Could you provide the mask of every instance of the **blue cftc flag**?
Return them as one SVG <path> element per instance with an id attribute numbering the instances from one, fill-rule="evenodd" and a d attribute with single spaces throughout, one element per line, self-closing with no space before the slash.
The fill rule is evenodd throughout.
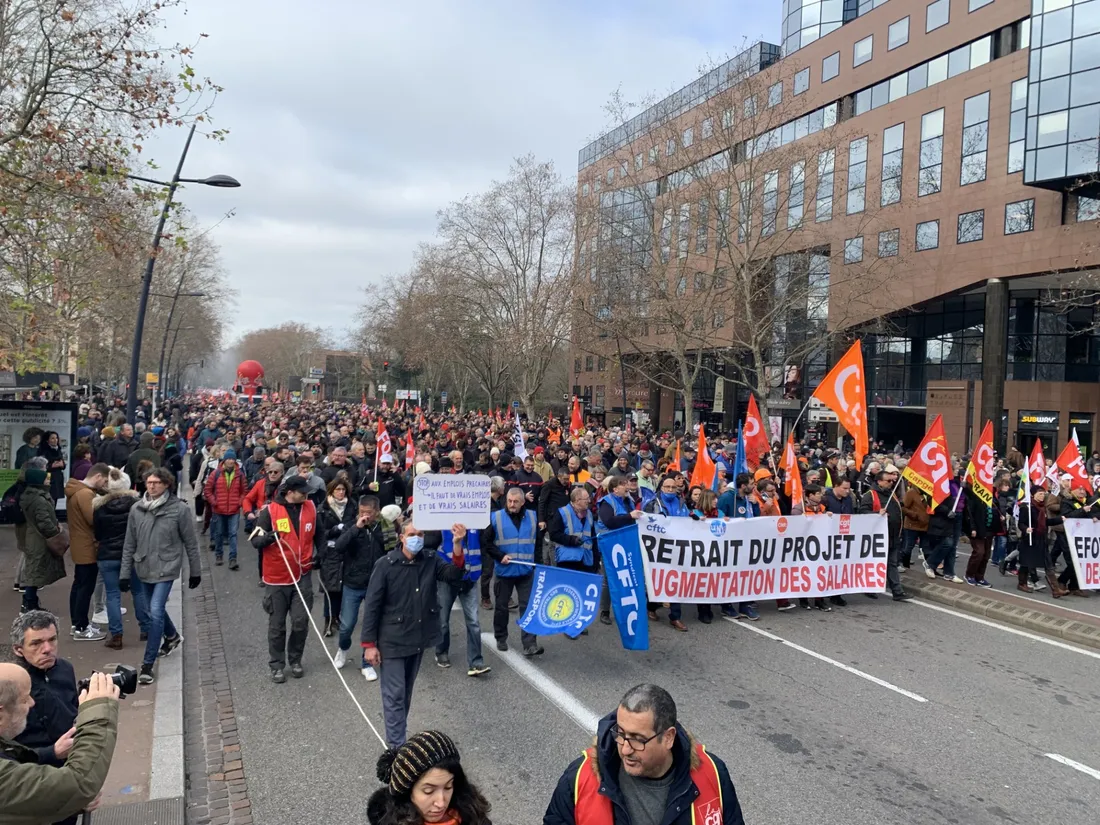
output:
<path id="1" fill-rule="evenodd" d="M 520 628 L 534 635 L 550 635 L 563 633 L 575 639 L 591 624 L 597 613 L 602 590 L 602 576 L 556 567 L 535 565 L 534 579 L 526 613 L 517 622 Z"/>
<path id="2" fill-rule="evenodd" d="M 598 544 L 606 572 L 611 603 L 624 648 L 631 650 L 648 650 L 648 620 L 645 614 L 647 599 L 645 578 L 638 527 L 634 524 L 599 536 Z"/>

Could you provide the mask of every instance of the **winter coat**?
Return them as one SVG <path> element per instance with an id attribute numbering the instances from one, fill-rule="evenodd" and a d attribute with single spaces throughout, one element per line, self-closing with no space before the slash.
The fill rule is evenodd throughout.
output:
<path id="1" fill-rule="evenodd" d="M 954 501 L 949 497 L 944 501 L 930 514 L 927 532 L 930 538 L 941 538 L 954 534 L 955 516 L 952 516 Z"/>
<path id="2" fill-rule="evenodd" d="M 118 469 L 124 469 L 127 465 L 130 454 L 129 450 L 125 445 L 120 442 L 117 437 L 104 440 L 97 454 L 98 460 Z"/>
<path id="3" fill-rule="evenodd" d="M 332 464 L 326 465 L 323 469 L 321 475 L 326 487 L 342 472 L 346 475 L 349 481 L 351 489 L 349 492 L 354 491 L 358 485 L 358 471 L 356 466 L 349 459 L 344 465 L 340 466 Z"/>
<path id="4" fill-rule="evenodd" d="M 173 581 L 179 577 L 184 553 L 188 557 L 189 576 L 200 576 L 200 560 L 193 513 L 186 503 L 171 493 L 167 493 L 168 500 L 151 511 L 146 500 L 138 500 L 130 510 L 123 550 L 119 579 L 129 579 L 132 570 L 140 580 L 146 583 Z"/>
<path id="5" fill-rule="evenodd" d="M 904 517 L 903 522 L 903 529 L 921 532 L 927 531 L 929 523 L 928 503 L 923 494 L 914 486 L 909 486 L 902 500 L 901 505 Z"/>
<path id="6" fill-rule="evenodd" d="M 583 756 L 573 761 L 566 769 L 556 787 L 542 821 L 544 825 L 575 825 L 577 770 L 594 770 L 601 781 L 599 793 L 610 801 L 613 825 L 630 825 L 631 821 L 619 783 L 621 761 L 612 731 L 616 722 L 616 710 L 599 720 L 595 744 L 596 758 L 594 765 Z M 695 742 L 683 727 L 676 723 L 676 738 L 673 748 L 672 783 L 668 790 L 665 815 L 659 819 L 671 825 L 693 825 L 696 821 L 693 803 L 699 794 L 691 775 L 691 770 L 696 767 Z M 725 762 L 707 751 L 717 770 L 720 789 L 721 809 L 719 821 L 724 825 L 746 825 L 736 791 Z"/>
<path id="7" fill-rule="evenodd" d="M 3 825 L 41 825 L 71 817 L 83 810 L 95 799 L 106 780 L 116 744 L 119 704 L 116 700 L 101 698 L 85 702 L 78 710 L 76 721 L 77 732 L 73 747 L 62 768 L 40 764 L 34 750 L 6 739 L 0 739 L 0 798 L 4 803 Z"/>
<path id="8" fill-rule="evenodd" d="M 1049 562 L 1049 556 L 1047 548 L 1047 511 L 1045 506 L 1038 504 L 1033 500 L 1029 506 L 1030 510 L 1030 515 L 1022 509 L 1019 526 L 1021 533 L 1019 544 L 1019 565 L 1031 569 L 1042 570 L 1046 568 Z M 1030 536 L 1027 532 L 1029 526 L 1033 530 Z"/>
<path id="9" fill-rule="evenodd" d="M 967 489 L 964 495 L 965 503 L 963 529 L 964 535 L 971 537 L 972 532 L 977 534 L 973 537 L 981 540 L 987 540 L 1004 531 L 1003 519 L 997 507 L 987 507 L 972 489 Z"/>
<path id="10" fill-rule="evenodd" d="M 66 506 L 70 535 L 70 551 L 74 564 L 95 564 L 97 559 L 93 522 L 93 503 L 96 493 L 82 481 L 70 478 L 65 487 Z"/>
<path id="11" fill-rule="evenodd" d="M 542 486 L 538 496 L 538 507 L 537 514 L 539 523 L 549 523 L 551 516 L 563 506 L 569 505 L 571 486 L 562 485 L 556 478 L 552 478 Z"/>
<path id="12" fill-rule="evenodd" d="M 222 461 L 215 472 L 209 473 L 204 485 L 204 498 L 212 513 L 220 515 L 234 515 L 240 512 L 243 499 L 247 492 L 245 475 L 240 465 L 235 461 Z M 227 476 L 226 470 L 231 470 L 232 476 Z"/>
<path id="13" fill-rule="evenodd" d="M 15 739 L 21 744 L 34 749 L 39 755 L 39 764 L 51 764 L 59 767 L 63 762 L 57 760 L 53 750 L 54 745 L 73 725 L 78 709 L 78 696 L 75 672 L 72 664 L 67 660 L 59 658 L 49 671 L 43 671 L 29 664 L 25 659 L 17 658 L 17 662 L 26 670 L 31 680 L 31 695 L 35 702 L 28 715 L 26 730 Z"/>
<path id="14" fill-rule="evenodd" d="M 896 496 L 891 495 L 891 490 L 881 491 L 876 484 L 872 489 L 867 491 L 861 498 L 858 513 L 863 514 L 871 514 L 878 513 L 883 506 L 887 509 L 888 534 L 891 541 L 897 540 L 901 533 L 903 517 L 901 505 Z"/>
<path id="15" fill-rule="evenodd" d="M 853 514 L 855 511 L 855 504 L 854 495 L 851 493 L 844 498 L 840 498 L 835 495 L 833 488 L 829 488 L 824 492 L 823 501 L 827 512 L 838 514 Z"/>
<path id="16" fill-rule="evenodd" d="M 372 489 L 371 486 L 375 481 L 373 474 L 363 473 L 360 478 L 358 494 L 363 495 L 368 494 L 376 496 L 379 500 L 380 508 L 392 504 L 396 504 L 398 499 L 404 501 L 407 497 L 405 482 L 401 475 L 395 471 L 389 474 L 379 472 L 377 479 L 377 490 Z"/>
<path id="17" fill-rule="evenodd" d="M 278 487 L 274 485 L 269 486 L 266 478 L 259 478 L 242 500 L 242 511 L 247 514 L 261 509 L 273 500 Z"/>
<path id="18" fill-rule="evenodd" d="M 65 480 L 65 466 L 56 468 L 51 465 L 57 462 L 66 460 L 61 450 L 50 446 L 44 441 L 40 444 L 38 454 L 47 460 L 48 483 L 51 497 L 56 501 L 64 496 Z"/>
<path id="19" fill-rule="evenodd" d="M 426 547 L 410 560 L 397 548 L 379 560 L 372 571 L 367 589 L 362 624 L 361 640 L 364 646 L 377 646 L 383 659 L 412 656 L 438 644 L 441 635 L 437 580 L 455 584 L 463 579 L 464 569 L 447 562 L 437 553 Z"/>
<path id="20" fill-rule="evenodd" d="M 341 589 L 341 579 L 342 559 L 336 548 L 338 538 L 354 524 L 358 513 L 356 505 L 349 499 L 346 503 L 342 517 L 338 515 L 327 500 L 317 510 L 317 527 L 314 533 L 314 548 L 313 567 L 319 569 L 321 582 L 325 589 L 331 592 L 335 592 Z"/>
<path id="21" fill-rule="evenodd" d="M 352 523 L 335 541 L 334 553 L 340 565 L 339 574 L 344 586 L 356 589 L 367 589 L 375 564 L 386 555 L 385 541 L 381 524 L 377 521 L 373 524 L 362 528 L 356 526 L 354 517 Z M 424 553 L 430 551 L 425 547 Z"/>
<path id="22" fill-rule="evenodd" d="M 153 448 L 154 438 L 152 433 L 142 433 L 140 440 L 140 447 L 132 452 L 127 460 L 125 471 L 132 480 L 137 480 L 137 465 L 144 460 L 150 461 L 156 469 L 162 466 L 162 460 L 160 454 Z"/>
<path id="23" fill-rule="evenodd" d="M 131 490 L 122 491 L 111 491 L 103 495 L 96 496 L 93 502 L 94 515 L 93 522 L 95 536 L 98 543 L 97 561 L 121 561 L 129 517 L 129 512 L 138 499 L 137 493 Z"/>
<path id="24" fill-rule="evenodd" d="M 20 506 L 28 523 L 24 553 L 25 559 L 21 583 L 28 586 L 43 587 L 63 579 L 66 575 L 64 559 L 55 556 L 47 549 L 46 539 L 58 534 L 61 529 L 58 521 L 54 502 L 45 485 L 28 485 L 20 498 Z"/>

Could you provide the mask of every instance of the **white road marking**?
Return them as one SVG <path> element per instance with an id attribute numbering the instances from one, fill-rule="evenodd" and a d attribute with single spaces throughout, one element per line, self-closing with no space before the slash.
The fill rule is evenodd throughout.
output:
<path id="1" fill-rule="evenodd" d="M 885 688 L 920 703 L 927 703 L 929 699 L 892 684 L 872 675 L 835 660 L 773 634 L 756 627 L 749 623 L 727 617 L 723 617 L 727 621 L 732 623 L 744 629 L 781 643 L 793 649 Z"/>
<path id="2" fill-rule="evenodd" d="M 1018 636 L 1100 660 L 1100 653 L 1095 652 L 1053 639 L 1021 630 L 975 616 L 970 615 L 918 599 L 914 599 L 909 603 L 927 609 L 937 611 Z"/>
<path id="3" fill-rule="evenodd" d="M 516 650 L 500 651 L 496 649 L 496 639 L 492 634 L 485 632 L 482 636 L 483 647 L 492 651 L 579 726 L 583 731 L 595 735 L 601 715 L 594 713 L 567 690 L 532 664 Z"/>
<path id="4" fill-rule="evenodd" d="M 1100 780 L 1100 771 L 1059 754 L 1051 753 L 1047 753 L 1045 756 L 1061 764 L 1065 765 L 1089 776 L 1096 780 Z"/>

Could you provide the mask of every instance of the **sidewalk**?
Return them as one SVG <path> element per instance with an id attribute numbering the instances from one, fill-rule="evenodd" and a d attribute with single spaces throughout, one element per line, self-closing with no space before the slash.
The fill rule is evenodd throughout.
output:
<path id="1" fill-rule="evenodd" d="M 174 655 L 158 661 L 156 682 L 151 686 L 140 686 L 135 694 L 121 701 L 118 739 L 99 810 L 93 816 L 96 825 L 155 822 L 164 825 L 183 822 L 183 796 L 184 792 L 182 698 L 183 652 L 178 650 Z M 123 605 L 129 609 L 124 618 L 124 648 L 118 652 L 104 647 L 102 642 L 74 642 L 69 635 L 70 622 L 68 602 L 71 579 L 71 559 L 66 558 L 70 576 L 40 591 L 40 603 L 59 618 L 59 655 L 72 662 L 79 679 L 98 669 L 112 671 L 118 663 L 140 668 L 143 649 L 130 595 L 123 594 Z M 19 556 L 12 526 L 0 526 L 0 660 L 15 660 L 10 647 L 9 629 L 19 612 L 21 597 L 12 587 Z M 180 587 L 175 587 L 167 607 L 174 622 L 182 628 Z"/>

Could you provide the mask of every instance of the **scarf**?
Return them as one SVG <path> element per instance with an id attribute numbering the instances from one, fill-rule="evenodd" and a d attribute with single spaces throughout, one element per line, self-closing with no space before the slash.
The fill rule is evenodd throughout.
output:
<path id="1" fill-rule="evenodd" d="M 338 501 L 331 495 L 327 497 L 327 501 L 330 507 L 339 519 L 343 519 L 345 510 L 348 502 L 346 498 L 342 501 Z"/>
<path id="2" fill-rule="evenodd" d="M 462 822 L 460 813 L 455 809 L 449 809 L 444 816 L 445 817 L 432 825 L 461 825 Z"/>
<path id="3" fill-rule="evenodd" d="M 140 503 L 143 508 L 149 511 L 153 511 L 160 507 L 168 500 L 169 496 L 167 491 L 161 494 L 161 496 L 155 499 L 150 499 L 148 491 L 147 491 L 142 499 Z"/>

